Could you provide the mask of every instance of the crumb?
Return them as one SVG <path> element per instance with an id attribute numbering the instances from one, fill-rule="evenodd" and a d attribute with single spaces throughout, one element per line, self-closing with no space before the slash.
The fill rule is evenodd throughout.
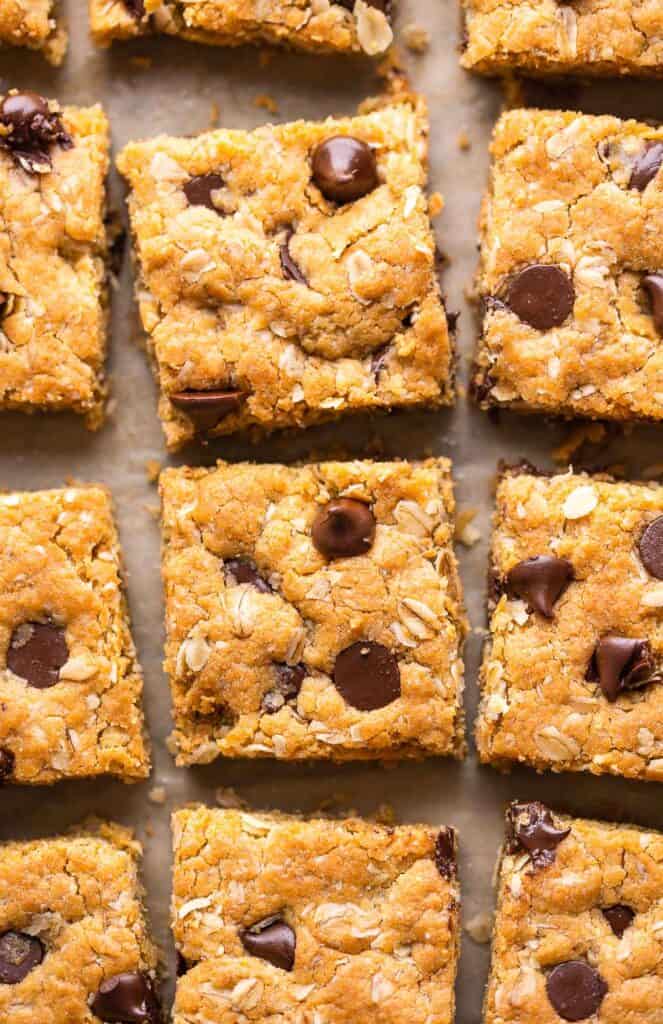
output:
<path id="1" fill-rule="evenodd" d="M 161 471 L 162 465 L 160 461 L 156 459 L 148 459 L 145 464 L 145 469 L 149 483 L 153 483 L 157 481 Z"/>
<path id="2" fill-rule="evenodd" d="M 474 546 L 481 538 L 481 533 L 472 523 L 477 514 L 478 509 L 469 507 L 464 509 L 459 508 L 457 513 L 455 531 L 455 539 L 465 546 L 470 547 Z"/>
<path id="3" fill-rule="evenodd" d="M 158 520 L 160 516 L 160 508 L 158 505 L 144 504 L 145 510 L 152 519 Z"/>
<path id="4" fill-rule="evenodd" d="M 384 825 L 391 825 L 395 824 L 397 820 L 395 811 L 393 807 L 386 803 L 382 803 L 376 810 L 373 816 L 372 816 L 376 823 Z"/>
<path id="5" fill-rule="evenodd" d="M 153 62 L 151 57 L 147 56 L 134 56 L 130 58 L 129 63 L 134 67 L 144 70 L 151 68 Z"/>
<path id="6" fill-rule="evenodd" d="M 209 129 L 213 129 L 219 127 L 220 117 L 220 107 L 217 102 L 213 102 L 210 108 Z"/>
<path id="7" fill-rule="evenodd" d="M 148 821 L 145 826 L 144 830 L 146 837 L 153 838 L 155 834 L 154 828 L 151 822 L 152 821 Z"/>
<path id="8" fill-rule="evenodd" d="M 218 806 L 227 809 L 244 809 L 248 807 L 247 802 L 240 797 L 232 787 L 218 787 L 215 792 L 215 799 Z"/>
<path id="9" fill-rule="evenodd" d="M 429 215 L 431 219 L 437 217 L 442 211 L 444 207 L 444 200 L 441 194 L 436 191 L 429 196 Z"/>
<path id="10" fill-rule="evenodd" d="M 108 419 L 113 417 L 117 409 L 117 399 L 111 398 L 106 405 L 106 415 Z"/>
<path id="11" fill-rule="evenodd" d="M 254 100 L 254 105 L 259 108 L 265 109 L 270 113 L 274 115 L 278 114 L 279 109 L 276 100 L 268 94 L 258 94 Z"/>
<path id="12" fill-rule="evenodd" d="M 489 942 L 491 937 L 493 920 L 492 914 L 486 913 L 478 913 L 468 920 L 464 927 L 464 929 L 473 941 L 478 944 L 485 944 Z"/>
<path id="13" fill-rule="evenodd" d="M 178 749 L 176 741 L 172 735 L 172 734 L 167 737 L 165 741 L 165 745 L 168 751 L 174 756 L 178 753 Z"/>
<path id="14" fill-rule="evenodd" d="M 424 27 L 414 23 L 410 23 L 405 25 L 402 31 L 402 35 L 403 41 L 407 49 L 411 52 L 419 55 L 424 53 L 429 49 L 431 39 L 430 34 Z"/>
<path id="15" fill-rule="evenodd" d="M 459 381 L 456 386 L 457 397 L 463 399 L 467 396 L 467 388 L 465 384 Z"/>
<path id="16" fill-rule="evenodd" d="M 471 141 L 467 131 L 463 129 L 459 133 L 457 139 L 457 144 L 458 148 L 462 151 L 468 151 L 471 147 Z"/>
<path id="17" fill-rule="evenodd" d="M 165 803 L 167 796 L 165 787 L 161 784 L 150 789 L 148 793 L 148 800 L 155 804 L 162 805 Z"/>
<path id="18" fill-rule="evenodd" d="M 554 449 L 551 454 L 554 462 L 560 464 L 567 464 L 571 462 L 573 457 L 585 443 L 597 444 L 604 440 L 607 432 L 603 423 L 596 422 L 582 424 L 572 429 L 563 442 Z"/>
<path id="19" fill-rule="evenodd" d="M 265 49 L 260 51 L 259 56 L 259 64 L 260 68 L 266 68 L 272 62 L 274 55 L 274 51 L 269 49 Z"/>

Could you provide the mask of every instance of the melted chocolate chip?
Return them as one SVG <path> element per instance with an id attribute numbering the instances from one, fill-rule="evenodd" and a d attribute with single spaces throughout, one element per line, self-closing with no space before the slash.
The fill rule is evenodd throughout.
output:
<path id="1" fill-rule="evenodd" d="M 285 278 L 307 286 L 309 282 L 292 256 L 289 247 L 290 240 L 295 232 L 290 228 L 287 232 L 285 240 L 281 243 L 279 251 L 281 268 Z"/>
<path id="2" fill-rule="evenodd" d="M 608 907 L 601 908 L 604 916 L 608 922 L 614 934 L 620 938 L 631 924 L 635 917 L 635 913 L 629 906 L 622 904 L 616 904 Z"/>
<path id="3" fill-rule="evenodd" d="M 533 264 L 524 268 L 513 276 L 508 283 L 504 300 L 506 305 L 523 321 L 538 330 L 545 331 L 562 324 L 572 312 L 575 296 L 573 284 L 567 274 L 556 264 Z"/>
<path id="4" fill-rule="evenodd" d="M 224 181 L 220 174 L 210 173 L 191 177 L 183 186 L 184 193 L 191 206 L 203 206 L 220 215 L 224 213 L 213 203 L 212 193 L 224 187 Z"/>
<path id="5" fill-rule="evenodd" d="M 129 13 L 138 21 L 142 19 L 145 15 L 145 9 L 144 0 L 123 0 L 125 6 Z"/>
<path id="6" fill-rule="evenodd" d="M 326 198 L 337 203 L 353 202 L 376 188 L 379 183 L 376 160 L 373 151 L 366 142 L 350 136 L 333 136 L 320 143 L 313 152 L 312 161 L 312 176 L 315 183 Z"/>
<path id="7" fill-rule="evenodd" d="M 639 541 L 639 549 L 642 562 L 647 571 L 656 578 L 663 579 L 663 515 L 650 522 L 644 531 Z"/>
<path id="8" fill-rule="evenodd" d="M 642 283 L 649 297 L 651 305 L 654 324 L 659 335 L 663 336 L 663 273 L 653 273 L 645 276 Z"/>
<path id="9" fill-rule="evenodd" d="M 570 828 L 560 829 L 555 826 L 550 810 L 538 801 L 527 803 L 512 803 L 507 813 L 507 845 L 510 852 L 515 852 L 519 849 L 524 849 L 529 853 L 534 867 L 541 868 L 550 865 L 555 859 L 557 846 L 572 832 Z"/>
<path id="10" fill-rule="evenodd" d="M 60 669 L 68 659 L 69 655 L 64 629 L 53 623 L 25 622 L 13 630 L 7 654 L 7 667 L 16 675 L 22 678 L 31 686 L 42 689 L 50 687 L 58 683 Z"/>
<path id="11" fill-rule="evenodd" d="M 171 403 L 179 410 L 183 412 L 192 420 L 197 431 L 204 432 L 214 429 L 220 421 L 241 408 L 246 396 L 241 391 L 232 389 L 227 390 L 219 389 L 206 391 L 188 390 L 174 393 L 169 396 Z"/>
<path id="12" fill-rule="evenodd" d="M 391 650 L 378 643 L 370 641 L 359 641 L 341 651 L 336 659 L 333 674 L 334 685 L 347 703 L 359 710 L 366 711 L 372 710 L 388 705 L 400 696 L 400 671 L 397 659 Z"/>
<path id="13" fill-rule="evenodd" d="M 30 90 L 6 95 L 0 105 L 0 123 L 9 130 L 8 134 L 0 136 L 0 146 L 10 151 L 16 163 L 28 173 L 35 174 L 47 173 L 52 167 L 51 149 L 55 144 L 65 149 L 73 147 L 73 140 L 64 127 L 60 113 L 50 111 L 47 100 Z"/>
<path id="14" fill-rule="evenodd" d="M 307 674 L 306 666 L 302 664 L 290 665 L 283 663 L 274 663 L 273 667 L 276 677 L 276 686 L 264 695 L 262 702 L 262 710 L 270 714 L 277 712 L 287 702 L 295 699 L 298 695 L 302 684 Z"/>
<path id="15" fill-rule="evenodd" d="M 435 844 L 434 858 L 436 866 L 441 876 L 445 878 L 450 878 L 456 873 L 456 848 L 454 830 L 447 827 L 441 829 L 438 833 Z"/>
<path id="16" fill-rule="evenodd" d="M 376 522 L 370 507 L 365 503 L 356 499 L 340 498 L 330 502 L 317 512 L 312 527 L 312 541 L 317 550 L 328 559 L 351 557 L 365 554 L 372 546 L 375 538 Z"/>
<path id="17" fill-rule="evenodd" d="M 15 768 L 15 754 L 8 748 L 4 747 L 0 747 L 0 784 L 12 776 Z"/>
<path id="18" fill-rule="evenodd" d="M 143 972 L 126 972 L 110 977 L 102 982 L 91 1004 L 91 1010 L 101 1020 L 110 1024 L 158 1024 L 161 1020 L 160 1008 L 151 978 Z"/>
<path id="19" fill-rule="evenodd" d="M 555 603 L 563 593 L 573 577 L 573 567 L 569 561 L 552 556 L 534 556 L 518 563 L 508 572 L 506 581 L 509 592 L 524 600 L 535 610 L 547 618 L 553 617 Z"/>
<path id="20" fill-rule="evenodd" d="M 294 931 L 279 915 L 274 915 L 256 923 L 249 928 L 240 932 L 240 938 L 244 947 L 249 954 L 260 958 L 285 971 L 291 971 L 294 967 L 296 944 L 296 936 Z"/>
<path id="21" fill-rule="evenodd" d="M 568 1021 L 580 1021 L 592 1016 L 597 1012 L 608 989 L 606 983 L 597 970 L 585 961 L 576 960 L 559 963 L 549 973 L 546 982 L 546 991 L 551 1004 L 559 1016 Z"/>
<path id="22" fill-rule="evenodd" d="M 7 985 L 14 985 L 19 983 L 36 967 L 43 961 L 45 953 L 44 947 L 39 939 L 26 933 L 10 930 L 0 934 L 0 984 Z"/>
<path id="23" fill-rule="evenodd" d="M 263 593 L 272 593 L 273 591 L 271 586 L 259 572 L 256 566 L 251 560 L 243 558 L 234 558 L 225 560 L 224 567 L 226 574 L 231 576 L 237 584 L 250 584 Z"/>
<path id="24" fill-rule="evenodd" d="M 663 142 L 649 141 L 643 151 L 634 163 L 629 183 L 629 188 L 643 191 L 656 176 L 663 161 Z"/>
<path id="25" fill-rule="evenodd" d="M 641 687 L 649 684 L 661 682 L 661 675 L 657 671 L 649 642 L 644 639 L 629 638 L 613 635 L 606 635 L 600 639 L 596 646 L 588 672 L 588 679 L 598 679 L 600 689 L 609 701 L 614 702 L 622 691 Z"/>

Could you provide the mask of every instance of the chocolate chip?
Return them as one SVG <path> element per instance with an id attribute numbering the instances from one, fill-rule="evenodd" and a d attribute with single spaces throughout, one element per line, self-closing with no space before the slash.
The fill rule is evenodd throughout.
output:
<path id="1" fill-rule="evenodd" d="M 101 984 L 91 1004 L 91 1010 L 100 1020 L 114 1024 L 158 1024 L 161 1020 L 159 1004 L 151 978 L 143 972 L 126 972 L 105 979 Z"/>
<path id="2" fill-rule="evenodd" d="M 391 16 L 392 6 L 391 0 L 367 0 L 367 6 L 373 7 L 383 12 L 389 20 Z M 353 12 L 356 0 L 335 0 L 337 4 Z"/>
<path id="3" fill-rule="evenodd" d="M 642 283 L 649 296 L 654 324 L 658 333 L 663 336 L 663 273 L 653 273 L 645 276 Z"/>
<path id="4" fill-rule="evenodd" d="M 533 264 L 524 268 L 513 276 L 508 283 L 504 300 L 506 305 L 523 321 L 538 330 L 545 331 L 562 324 L 572 311 L 575 297 L 574 287 L 568 275 L 556 264 Z"/>
<path id="5" fill-rule="evenodd" d="M 640 539 L 639 544 L 640 557 L 644 566 L 650 574 L 659 579 L 663 579 L 663 515 L 653 520 L 645 529 Z"/>
<path id="6" fill-rule="evenodd" d="M 0 934 L 0 984 L 7 985 L 14 985 L 20 982 L 36 967 L 43 961 L 45 954 L 44 947 L 39 939 L 26 933 L 10 930 Z"/>
<path id="7" fill-rule="evenodd" d="M 440 875 L 445 878 L 450 878 L 456 873 L 456 853 L 455 834 L 453 829 L 446 827 L 439 830 L 435 843 L 434 861 Z"/>
<path id="8" fill-rule="evenodd" d="M 601 908 L 604 916 L 608 922 L 614 934 L 620 938 L 631 924 L 635 917 L 635 913 L 629 906 L 622 904 L 616 904 L 608 907 Z"/>
<path id="9" fill-rule="evenodd" d="M 141 20 L 145 15 L 145 9 L 144 0 L 123 0 L 125 7 L 136 20 Z"/>
<path id="10" fill-rule="evenodd" d="M 282 970 L 289 971 L 293 969 L 295 959 L 296 937 L 294 930 L 278 915 L 274 915 L 256 923 L 247 929 L 240 931 L 240 939 L 245 949 L 250 955 L 258 957 L 269 962 Z"/>
<path id="11" fill-rule="evenodd" d="M 336 658 L 333 675 L 334 685 L 347 703 L 362 711 L 373 710 L 388 705 L 400 696 L 400 669 L 396 658 L 392 651 L 378 643 L 370 641 L 359 641 L 342 650 Z"/>
<path id="12" fill-rule="evenodd" d="M 222 211 L 213 203 L 212 193 L 224 187 L 224 181 L 220 174 L 211 173 L 192 177 L 183 185 L 183 190 L 190 205 L 195 206 L 203 206 L 218 214 L 222 215 Z"/>
<path id="13" fill-rule="evenodd" d="M 251 560 L 243 558 L 234 558 L 225 560 L 224 567 L 225 572 L 231 576 L 237 584 L 250 584 L 263 593 L 273 593 L 272 588 L 268 582 L 260 574 L 256 566 Z"/>
<path id="14" fill-rule="evenodd" d="M 608 989 L 607 985 L 597 970 L 584 961 L 574 960 L 558 964 L 549 973 L 546 982 L 546 988 L 549 1001 L 559 1016 L 568 1021 L 578 1021 L 593 1016 L 598 1010 Z"/>
<path id="15" fill-rule="evenodd" d="M 527 803 L 512 802 L 507 813 L 507 847 L 511 853 L 523 848 L 529 853 L 534 866 L 540 868 L 550 865 L 555 859 L 557 846 L 572 832 L 570 828 L 560 829 L 555 826 L 550 810 L 538 801 Z"/>
<path id="16" fill-rule="evenodd" d="M 518 563 L 507 573 L 507 587 L 510 592 L 525 601 L 535 610 L 547 618 L 553 617 L 555 603 L 563 593 L 573 577 L 573 567 L 568 560 L 550 556 L 534 556 Z"/>
<path id="17" fill-rule="evenodd" d="M 246 396 L 241 391 L 231 389 L 225 390 L 219 389 L 206 391 L 188 390 L 174 393 L 169 396 L 172 404 L 179 410 L 185 413 L 193 422 L 197 430 L 203 432 L 211 430 L 217 426 L 220 421 L 241 408 Z"/>
<path id="18" fill-rule="evenodd" d="M 629 182 L 629 188 L 643 191 L 656 175 L 663 161 L 663 143 L 652 140 L 647 143 L 643 151 L 633 165 L 631 176 Z"/>
<path id="19" fill-rule="evenodd" d="M 51 622 L 25 622 L 13 630 L 7 654 L 7 667 L 16 675 L 22 678 L 30 685 L 37 688 L 48 688 L 58 683 L 60 669 L 68 659 L 69 655 L 64 629 Z"/>
<path id="20" fill-rule="evenodd" d="M 279 251 L 281 268 L 285 278 L 307 286 L 308 286 L 308 280 L 290 253 L 289 244 L 294 232 L 290 227 L 286 234 L 285 240 L 281 243 Z"/>
<path id="21" fill-rule="evenodd" d="M 317 512 L 312 527 L 312 541 L 317 550 L 324 556 L 330 559 L 350 557 L 364 554 L 373 546 L 376 526 L 375 518 L 369 506 L 364 502 L 349 498 L 341 498 L 329 502 Z"/>
<path id="22" fill-rule="evenodd" d="M 176 950 L 176 976 L 179 977 L 183 976 L 190 969 L 187 961 L 179 950 Z"/>
<path id="23" fill-rule="evenodd" d="M 0 784 L 13 775 L 15 765 L 15 754 L 8 748 L 4 747 L 0 747 Z"/>
<path id="24" fill-rule="evenodd" d="M 29 174 L 48 173 L 52 165 L 50 150 L 56 144 L 65 149 L 73 147 L 73 140 L 64 127 L 59 113 L 50 111 L 47 100 L 30 90 L 6 95 L 0 105 L 0 123 L 9 130 L 8 134 L 0 135 L 0 147 L 9 149 L 16 163 Z"/>
<path id="25" fill-rule="evenodd" d="M 277 712 L 287 701 L 294 700 L 298 695 L 302 684 L 307 674 L 306 666 L 302 664 L 290 665 L 283 663 L 274 663 L 273 667 L 276 678 L 276 686 L 264 695 L 262 702 L 262 710 L 269 714 Z"/>
<path id="26" fill-rule="evenodd" d="M 314 151 L 312 158 L 312 172 L 313 180 L 325 197 L 330 200 L 339 203 L 353 202 L 376 188 L 379 183 L 375 156 L 368 144 L 361 140 L 350 136 L 333 136 L 320 143 Z"/>
<path id="27" fill-rule="evenodd" d="M 622 691 L 636 688 L 653 683 L 661 683 L 661 676 L 657 671 L 649 642 L 645 639 L 629 638 L 613 635 L 606 635 L 600 639 L 596 646 L 588 672 L 588 679 L 598 679 L 599 685 L 603 693 L 609 701 L 614 702 Z"/>

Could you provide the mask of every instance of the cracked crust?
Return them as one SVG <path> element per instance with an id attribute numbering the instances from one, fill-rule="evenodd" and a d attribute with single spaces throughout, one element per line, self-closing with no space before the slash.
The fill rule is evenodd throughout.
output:
<path id="1" fill-rule="evenodd" d="M 535 1021 L 539 1024 L 559 1024 L 560 1019 L 546 995 L 546 974 L 556 963 L 584 959 L 597 969 L 609 988 L 597 1016 L 590 1018 L 611 1024 L 623 1020 L 656 1021 L 663 998 L 663 980 L 660 967 L 663 960 L 663 836 L 659 833 L 634 827 L 572 818 L 555 814 L 556 824 L 572 831 L 557 847 L 553 863 L 541 869 L 535 869 L 524 852 L 504 853 L 500 869 L 491 969 L 483 1017 L 485 1024 L 518 1024 L 523 1021 Z M 624 904 L 637 914 L 621 938 L 614 934 L 601 909 Z"/>
<path id="2" fill-rule="evenodd" d="M 127 829 L 104 823 L 94 830 L 29 842 L 10 842 L 0 845 L 0 934 L 10 929 L 38 936 L 45 950 L 44 960 L 16 985 L 0 985 L 0 1018 L 13 1024 L 71 1024 L 93 1020 L 88 1005 L 103 979 L 127 971 L 143 970 L 155 977 L 158 954 L 148 935 L 138 863 L 142 850 Z"/>
<path id="3" fill-rule="evenodd" d="M 107 320 L 106 262 L 108 254 L 105 215 L 105 181 L 109 160 L 108 122 L 100 106 L 88 108 L 63 108 L 62 119 L 73 140 L 72 149 L 52 148 L 52 170 L 42 174 L 27 174 L 17 167 L 10 153 L 0 148 L 0 292 L 13 297 L 13 307 L 0 321 L 0 408 L 25 411 L 73 411 L 83 415 L 87 426 L 95 430 L 103 421 L 106 390 L 104 378 Z"/>
<path id="4" fill-rule="evenodd" d="M 658 0 L 591 0 L 570 4 L 561 0 L 463 0 L 465 22 L 466 44 L 461 62 L 467 69 L 489 74 L 503 74 L 515 69 L 537 74 L 562 74 L 660 76 L 663 72 L 663 14 Z"/>
<path id="5" fill-rule="evenodd" d="M 620 695 L 614 704 L 607 701 L 596 683 L 585 678 L 597 641 L 609 632 L 648 639 L 656 662 L 663 660 L 663 592 L 660 582 L 647 573 L 638 554 L 638 541 L 645 525 L 663 513 L 663 486 L 608 481 L 580 473 L 543 477 L 517 471 L 504 475 L 498 484 L 492 550 L 492 575 L 500 582 L 517 562 L 538 555 L 551 555 L 571 561 L 575 577 L 554 606 L 554 617 L 549 621 L 503 592 L 495 603 L 481 674 L 482 695 L 476 735 L 481 760 L 505 767 L 512 761 L 526 762 L 539 770 L 583 770 L 657 781 L 663 780 L 663 684 L 654 684 Z M 565 503 L 581 487 L 584 500 L 592 489 L 596 505 L 587 515 L 570 519 L 575 499 Z"/>
<path id="6" fill-rule="evenodd" d="M 16 760 L 11 782 L 43 784 L 63 778 L 114 774 L 129 782 L 146 777 L 149 769 L 141 706 L 142 677 L 130 633 L 128 614 L 122 586 L 119 545 L 108 493 L 100 486 L 0 495 L 0 649 L 2 660 L 0 675 L 0 748 L 9 749 Z M 70 658 L 60 671 L 60 682 L 45 689 L 35 688 L 6 668 L 7 652 L 14 629 L 26 622 L 50 620 L 63 625 Z"/>
<path id="7" fill-rule="evenodd" d="M 323 1020 L 326 1024 L 376 1020 L 389 1024 L 452 1024 L 454 1008 L 454 982 L 458 951 L 460 893 L 455 871 L 443 878 L 435 864 L 436 829 L 426 826 L 381 827 L 357 819 L 304 821 L 282 815 L 253 814 L 196 807 L 173 815 L 175 850 L 173 924 L 176 945 L 191 969 L 178 980 L 173 1024 L 235 1024 L 248 1019 L 276 1024 Z M 260 958 L 246 955 L 237 932 L 272 914 L 280 914 L 296 934 L 295 968 L 289 973 Z"/>
<path id="8" fill-rule="evenodd" d="M 25 47 L 42 52 L 44 56 L 52 65 L 59 66 L 63 61 L 67 46 L 67 34 L 63 24 L 57 16 L 57 3 L 53 0 L 0 0 L 0 52 L 3 45 Z"/>
<path id="9" fill-rule="evenodd" d="M 294 468 L 277 465 L 219 464 L 217 469 L 168 469 L 160 475 L 163 510 L 163 569 L 167 619 L 166 670 L 170 678 L 175 712 L 174 742 L 180 764 L 207 762 L 220 755 L 348 759 L 383 758 L 464 753 L 462 644 L 466 629 L 460 583 L 452 545 L 454 504 L 448 460 L 431 460 L 421 463 L 325 463 Z M 378 641 L 396 654 L 400 665 L 401 697 L 373 711 L 361 711 L 345 702 L 330 678 L 337 653 L 361 639 Z M 375 540 L 368 554 L 328 561 L 312 545 L 311 527 L 317 508 L 343 495 L 369 502 L 377 522 Z M 296 698 L 271 715 L 262 710 L 263 697 L 274 687 L 274 663 L 305 664 L 308 673 Z M 264 594 L 249 584 L 235 584 L 224 575 L 224 559 L 249 558 L 275 590 Z"/>
<path id="10" fill-rule="evenodd" d="M 493 157 L 490 186 L 481 212 L 481 257 L 477 283 L 480 297 L 484 300 L 483 329 L 476 361 L 474 387 L 483 407 L 508 406 L 521 410 L 619 420 L 663 418 L 663 346 L 641 283 L 645 273 L 657 271 L 663 263 L 663 193 L 660 175 L 642 191 L 628 187 L 633 165 L 649 140 L 663 141 L 663 129 L 607 116 L 586 116 L 555 111 L 517 110 L 505 114 L 497 124 L 491 148 Z M 571 316 L 560 326 L 543 332 L 527 325 L 503 304 L 486 300 L 499 295 L 511 273 L 536 262 L 557 264 L 571 275 L 576 297 Z"/>
<path id="11" fill-rule="evenodd" d="M 129 205 L 140 272 L 136 292 L 161 390 L 159 409 L 169 447 L 177 448 L 195 436 L 192 421 L 170 403 L 169 395 L 184 389 L 236 388 L 247 396 L 239 411 L 230 413 L 210 433 L 215 436 L 254 426 L 262 431 L 308 424 L 352 411 L 449 404 L 452 399 L 451 343 L 435 268 L 435 248 L 424 191 L 428 124 L 423 102 L 415 97 L 352 118 L 269 126 L 251 132 L 219 130 L 191 139 L 163 137 L 125 147 L 117 162 L 132 188 Z M 337 134 L 351 134 L 372 144 L 382 184 L 355 202 L 338 207 L 326 201 L 311 181 L 310 153 L 318 142 Z M 219 192 L 226 216 L 202 206 L 189 206 L 182 187 L 190 176 L 215 172 L 227 183 Z M 295 228 L 288 248 L 310 286 L 285 278 L 279 256 L 287 226 Z"/>

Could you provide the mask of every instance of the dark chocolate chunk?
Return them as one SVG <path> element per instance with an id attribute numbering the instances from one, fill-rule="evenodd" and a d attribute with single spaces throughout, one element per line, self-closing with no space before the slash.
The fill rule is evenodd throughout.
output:
<path id="1" fill-rule="evenodd" d="M 179 410 L 185 413 L 193 422 L 196 430 L 203 432 L 214 429 L 221 420 L 240 409 L 246 397 L 243 392 L 233 389 L 220 389 L 207 391 L 189 390 L 174 393 L 169 396 L 171 403 Z"/>
<path id="2" fill-rule="evenodd" d="M 455 834 L 452 828 L 446 827 L 440 829 L 436 838 L 435 847 L 434 858 L 436 866 L 441 876 L 445 878 L 450 878 L 455 874 L 456 868 Z"/>
<path id="3" fill-rule="evenodd" d="M 273 667 L 276 675 L 276 686 L 265 694 L 262 701 L 262 710 L 270 714 L 277 712 L 287 701 L 294 700 L 298 695 L 302 684 L 307 674 L 306 666 L 302 664 L 290 665 L 283 663 L 274 663 Z"/>
<path id="4" fill-rule="evenodd" d="M 648 524 L 639 540 L 639 549 L 642 562 L 647 571 L 656 578 L 663 579 L 663 515 L 658 517 Z"/>
<path id="5" fill-rule="evenodd" d="M 527 803 L 512 802 L 507 813 L 507 846 L 511 853 L 522 848 L 529 853 L 533 864 L 538 868 L 546 867 L 554 861 L 558 845 L 570 834 L 571 828 L 560 829 L 555 826 L 550 810 L 538 801 Z"/>
<path id="6" fill-rule="evenodd" d="M 333 136 L 323 141 L 315 148 L 312 158 L 312 176 L 315 183 L 326 198 L 337 203 L 353 202 L 376 188 L 379 183 L 376 160 L 373 151 L 367 143 L 351 136 Z"/>
<path id="7" fill-rule="evenodd" d="M 91 1010 L 99 1019 L 110 1024 L 159 1024 L 161 1017 L 159 1004 L 151 978 L 145 972 L 126 972 L 105 979 L 101 984 L 91 1004 Z"/>
<path id="8" fill-rule="evenodd" d="M 244 558 L 234 558 L 225 560 L 224 567 L 225 572 L 231 576 L 237 584 L 242 584 L 246 583 L 250 584 L 263 593 L 273 593 L 272 588 L 260 573 L 255 565 L 251 560 Z"/>
<path id="9" fill-rule="evenodd" d="M 645 276 L 643 280 L 643 286 L 647 292 L 650 300 L 654 324 L 659 335 L 663 336 L 663 273 L 652 273 Z"/>
<path id="10" fill-rule="evenodd" d="M 38 688 L 48 688 L 58 683 L 60 669 L 68 659 L 69 655 L 64 628 L 51 622 L 25 622 L 13 630 L 7 654 L 7 667 L 16 675 L 22 678 L 31 686 Z"/>
<path id="11" fill-rule="evenodd" d="M 329 502 L 317 512 L 312 527 L 312 540 L 315 547 L 321 554 L 330 559 L 350 557 L 364 554 L 371 548 L 375 538 L 376 522 L 370 507 L 364 502 L 349 498 L 341 498 Z"/>
<path id="12" fill-rule="evenodd" d="M 651 140 L 647 143 L 643 151 L 634 163 L 629 182 L 629 188 L 643 191 L 656 176 L 663 161 L 663 143 Z"/>
<path id="13" fill-rule="evenodd" d="M 535 610 L 547 618 L 553 617 L 555 603 L 563 593 L 573 577 L 573 567 L 568 560 L 545 555 L 525 559 L 517 564 L 507 573 L 507 587 L 510 592 L 525 601 Z"/>
<path id="14" fill-rule="evenodd" d="M 294 930 L 278 915 L 273 915 L 258 922 L 247 929 L 240 931 L 240 938 L 244 947 L 249 954 L 260 958 L 269 962 L 282 970 L 289 971 L 293 969 L 295 959 L 296 937 Z"/>
<path id="15" fill-rule="evenodd" d="M 538 330 L 545 331 L 562 324 L 572 311 L 575 297 L 573 283 L 566 273 L 556 264 L 533 264 L 524 268 L 513 276 L 508 283 L 504 300 L 506 305 L 523 321 Z"/>
<path id="16" fill-rule="evenodd" d="M 645 639 L 623 637 L 609 634 L 601 638 L 596 646 L 588 672 L 588 679 L 597 679 L 601 690 L 609 701 L 614 702 L 622 691 L 641 687 L 653 683 L 660 683 L 662 678 L 654 660 L 649 642 Z"/>
<path id="17" fill-rule="evenodd" d="M 620 938 L 633 921 L 636 913 L 628 906 L 623 904 L 616 904 L 608 907 L 601 908 L 604 916 L 608 922 L 614 934 Z"/>
<path id="18" fill-rule="evenodd" d="M 580 1021 L 592 1016 L 597 1012 L 609 988 L 597 970 L 583 960 L 574 960 L 558 964 L 549 973 L 546 982 L 546 988 L 549 1001 L 559 1016 L 568 1021 Z"/>
<path id="19" fill-rule="evenodd" d="M 144 0 L 123 0 L 125 7 L 135 20 L 139 21 L 143 19 L 145 15 L 145 9 Z"/>
<path id="20" fill-rule="evenodd" d="M 180 977 L 187 973 L 190 968 L 188 962 L 180 951 L 176 949 L 176 976 Z"/>
<path id="21" fill-rule="evenodd" d="M 4 747 L 0 747 L 0 784 L 11 777 L 13 774 L 15 766 L 15 754 L 8 748 Z"/>
<path id="22" fill-rule="evenodd" d="M 336 658 L 333 674 L 334 684 L 347 703 L 360 710 L 369 711 L 388 705 L 400 696 L 400 671 L 398 662 L 393 652 L 381 644 L 370 641 L 359 641 L 342 650 Z"/>
<path id="23" fill-rule="evenodd" d="M 204 175 L 192 176 L 183 186 L 183 190 L 190 205 L 195 206 L 203 206 L 218 214 L 222 215 L 223 211 L 219 210 L 214 204 L 212 197 L 212 193 L 224 187 L 224 181 L 220 174 L 210 173 Z"/>
<path id="24" fill-rule="evenodd" d="M 0 934 L 0 984 L 7 985 L 14 985 L 19 983 L 36 967 L 43 961 L 45 954 L 44 947 L 38 938 L 23 932 L 9 930 Z"/>
<path id="25" fill-rule="evenodd" d="M 73 147 L 73 140 L 64 127 L 60 113 L 50 111 L 47 99 L 28 90 L 7 94 L 0 105 L 0 123 L 9 130 L 7 134 L 0 134 L 0 146 L 10 151 L 15 162 L 28 173 L 34 174 L 47 173 L 52 168 L 51 149 L 55 144 L 65 149 Z"/>
<path id="26" fill-rule="evenodd" d="M 308 286 L 308 281 L 301 269 L 292 256 L 290 251 L 289 244 L 294 232 L 290 227 L 286 234 L 285 240 L 281 243 L 279 251 L 281 268 L 286 279 Z"/>

